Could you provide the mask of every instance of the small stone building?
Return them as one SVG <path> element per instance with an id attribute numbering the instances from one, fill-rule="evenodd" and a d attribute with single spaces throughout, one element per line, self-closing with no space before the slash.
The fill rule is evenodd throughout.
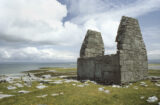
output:
<path id="1" fill-rule="evenodd" d="M 136 81 L 145 79 L 147 77 L 148 71 L 148 65 L 147 54 L 145 46 L 140 29 L 139 25 L 137 20 L 133 18 L 123 16 L 120 23 L 118 30 L 116 39 L 117 45 L 117 53 L 115 54 L 108 55 L 104 55 L 104 44 L 102 38 L 101 33 L 96 31 L 88 30 L 82 45 L 80 52 L 80 58 L 78 58 L 77 63 L 77 71 L 78 79 L 81 80 L 93 80 L 101 83 L 108 84 L 123 84 Z"/>

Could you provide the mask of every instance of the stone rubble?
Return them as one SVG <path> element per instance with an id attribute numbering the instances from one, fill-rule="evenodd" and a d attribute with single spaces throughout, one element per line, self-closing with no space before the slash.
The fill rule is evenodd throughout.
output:
<path id="1" fill-rule="evenodd" d="M 152 103 L 158 101 L 158 98 L 155 96 L 151 96 L 153 97 L 148 97 L 148 99 L 146 101 L 150 103 Z"/>

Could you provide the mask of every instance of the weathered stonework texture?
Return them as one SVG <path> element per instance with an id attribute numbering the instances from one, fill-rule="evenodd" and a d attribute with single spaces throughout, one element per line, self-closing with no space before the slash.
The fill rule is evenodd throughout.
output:
<path id="1" fill-rule="evenodd" d="M 113 84 L 111 83 L 118 84 L 123 84 L 131 82 L 133 82 L 144 79 L 147 77 L 148 69 L 148 64 L 146 48 L 145 47 L 139 25 L 137 20 L 133 18 L 123 16 L 121 20 L 117 34 L 116 40 L 117 44 L 117 54 L 108 55 L 104 55 L 104 46 L 102 38 L 100 32 L 92 31 L 93 30 L 88 30 L 85 38 L 80 51 L 80 58 L 78 58 L 77 62 L 77 66 L 78 72 L 77 70 L 78 79 L 83 80 L 84 80 L 88 79 L 107 84 Z"/>
<path id="2" fill-rule="evenodd" d="M 93 57 L 100 56 L 104 55 L 104 44 L 102 39 L 101 34 L 100 32 L 92 31 L 93 30 L 88 30 L 82 45 L 80 52 L 80 57 Z"/>

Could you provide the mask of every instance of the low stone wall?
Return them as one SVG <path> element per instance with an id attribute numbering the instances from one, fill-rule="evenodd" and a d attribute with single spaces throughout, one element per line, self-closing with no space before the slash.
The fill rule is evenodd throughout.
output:
<path id="1" fill-rule="evenodd" d="M 95 57 L 81 58 L 78 59 L 78 72 L 77 70 L 78 74 L 78 79 L 83 80 L 93 80 L 101 83 L 110 84 L 114 83 L 115 84 L 119 84 L 120 82 L 120 78 L 119 61 L 119 57 L 116 53 L 114 56 L 114 54 L 112 55 L 108 55 Z"/>

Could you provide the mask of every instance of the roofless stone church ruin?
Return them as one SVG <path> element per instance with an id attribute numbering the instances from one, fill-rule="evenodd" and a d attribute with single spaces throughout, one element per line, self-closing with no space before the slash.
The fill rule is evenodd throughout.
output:
<path id="1" fill-rule="evenodd" d="M 88 79 L 107 84 L 124 84 L 130 82 L 134 82 L 140 80 L 142 80 L 146 78 L 148 73 L 148 65 L 147 54 L 145 46 L 140 29 L 139 25 L 137 20 L 133 18 L 123 16 L 121 20 L 117 34 L 116 40 L 117 44 L 117 53 L 115 54 L 108 55 L 104 55 L 104 44 L 100 32 L 92 31 L 93 30 L 88 30 L 80 50 L 80 58 L 78 58 L 77 64 L 78 72 L 77 72 L 79 81 L 80 80 L 86 80 Z"/>

